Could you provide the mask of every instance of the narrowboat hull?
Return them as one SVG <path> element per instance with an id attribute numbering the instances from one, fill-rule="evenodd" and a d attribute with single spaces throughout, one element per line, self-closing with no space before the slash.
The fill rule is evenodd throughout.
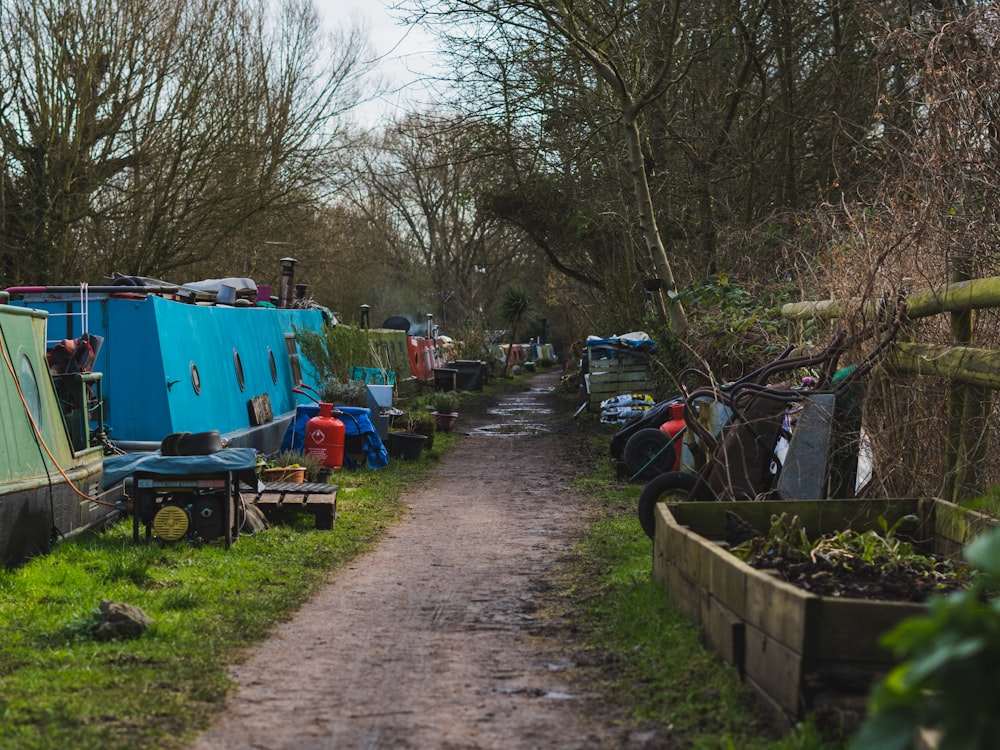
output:
<path id="1" fill-rule="evenodd" d="M 102 494 L 103 448 L 86 445 L 75 447 L 68 429 L 62 404 L 46 360 L 45 333 L 47 316 L 45 312 L 0 305 L 0 346 L 3 352 L 0 367 L 0 469 L 0 564 L 9 567 L 18 565 L 31 557 L 48 551 L 54 541 L 107 522 L 120 514 L 115 502 L 121 495 L 120 486 Z M 98 381 L 99 377 L 91 375 L 87 384 Z"/>

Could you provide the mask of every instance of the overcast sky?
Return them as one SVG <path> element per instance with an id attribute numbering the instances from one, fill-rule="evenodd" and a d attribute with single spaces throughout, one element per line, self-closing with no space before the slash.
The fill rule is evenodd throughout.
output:
<path id="1" fill-rule="evenodd" d="M 352 18 L 357 17 L 365 20 L 369 26 L 372 44 L 381 60 L 378 67 L 381 74 L 398 93 L 389 93 L 381 104 L 365 108 L 372 112 L 390 112 L 395 107 L 406 108 L 407 103 L 426 100 L 422 90 L 414 83 L 422 74 L 431 70 L 434 46 L 433 40 L 416 28 L 402 26 L 390 14 L 386 6 L 395 0 L 314 0 L 328 28 L 343 28 L 349 25 Z"/>

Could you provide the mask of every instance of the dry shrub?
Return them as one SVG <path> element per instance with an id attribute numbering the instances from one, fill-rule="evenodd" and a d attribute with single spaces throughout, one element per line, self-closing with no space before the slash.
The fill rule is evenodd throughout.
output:
<path id="1" fill-rule="evenodd" d="M 997 276 L 1000 241 L 1000 106 L 1000 48 L 993 42 L 1000 34 L 1000 18 L 989 9 L 972 9 L 931 31 L 907 29 L 887 31 L 883 71 L 905 71 L 906 98 L 885 99 L 876 114 L 868 143 L 859 144 L 886 165 L 883 182 L 838 204 L 821 206 L 813 215 L 815 245 L 798 249 L 814 259 L 819 252 L 826 275 L 814 291 L 839 300 L 854 300 L 849 313 L 836 322 L 856 335 L 877 325 L 871 310 L 881 302 L 890 315 L 900 297 L 964 278 Z M 937 495 L 944 485 L 944 457 L 946 453 L 948 384 L 940 378 L 905 376 L 876 369 L 869 378 L 864 423 L 873 443 L 877 478 L 872 492 L 882 496 Z M 944 344 L 954 342 L 948 314 L 906 323 L 900 335 L 918 342 Z M 994 310 L 975 313 L 972 346 L 1000 350 L 1000 317 Z M 980 467 L 985 487 L 1000 482 L 995 419 L 979 439 L 988 441 L 987 463 Z M 870 341 L 850 354 L 858 358 L 871 348 Z"/>

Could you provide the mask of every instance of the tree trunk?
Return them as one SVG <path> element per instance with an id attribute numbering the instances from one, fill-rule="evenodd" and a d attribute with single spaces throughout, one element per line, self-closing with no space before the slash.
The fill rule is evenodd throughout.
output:
<path id="1" fill-rule="evenodd" d="M 664 282 L 662 289 L 657 292 L 664 300 L 674 332 L 680 338 L 687 337 L 688 325 L 683 307 L 676 295 L 677 287 L 663 242 L 656 221 L 652 198 L 646 175 L 645 162 L 641 149 L 640 135 L 636 116 L 622 116 L 628 149 L 629 169 L 633 184 L 639 217 L 640 227 L 658 277 Z"/>
<path id="2" fill-rule="evenodd" d="M 516 319 L 512 321 L 511 334 L 505 369 L 505 377 L 510 377 L 511 371 L 511 364 L 513 356 L 513 348 L 515 344 L 517 328 L 520 319 Z"/>

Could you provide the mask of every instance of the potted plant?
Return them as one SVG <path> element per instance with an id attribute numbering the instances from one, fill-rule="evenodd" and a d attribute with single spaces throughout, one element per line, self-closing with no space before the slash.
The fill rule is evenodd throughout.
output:
<path id="1" fill-rule="evenodd" d="M 433 445 L 433 441 L 436 429 L 434 418 L 430 413 L 422 411 L 409 411 L 400 416 L 399 429 L 394 429 L 388 433 L 388 449 L 389 455 L 406 460 L 418 459 L 424 449 L 430 450 Z"/>
<path id="2" fill-rule="evenodd" d="M 367 407 L 368 403 L 368 392 L 367 385 L 362 381 L 349 380 L 343 381 L 332 378 L 323 383 L 321 390 L 321 399 L 336 406 Z"/>
<path id="3" fill-rule="evenodd" d="M 445 432 L 450 431 L 458 415 L 457 411 L 458 401 L 457 395 L 452 391 L 442 391 L 435 394 L 433 401 L 433 410 L 432 414 L 436 420 L 436 425 L 437 429 Z"/>
<path id="4" fill-rule="evenodd" d="M 282 451 L 267 460 L 262 469 L 264 480 L 270 482 L 302 483 L 306 481 L 306 476 L 308 469 L 304 456 L 294 451 Z"/>
<path id="5" fill-rule="evenodd" d="M 418 409 L 413 409 L 404 413 L 401 420 L 400 425 L 403 432 L 411 434 L 422 435 L 427 438 L 424 447 L 428 450 L 433 449 L 434 436 L 436 432 L 436 420 L 434 415 L 429 412 Z"/>

